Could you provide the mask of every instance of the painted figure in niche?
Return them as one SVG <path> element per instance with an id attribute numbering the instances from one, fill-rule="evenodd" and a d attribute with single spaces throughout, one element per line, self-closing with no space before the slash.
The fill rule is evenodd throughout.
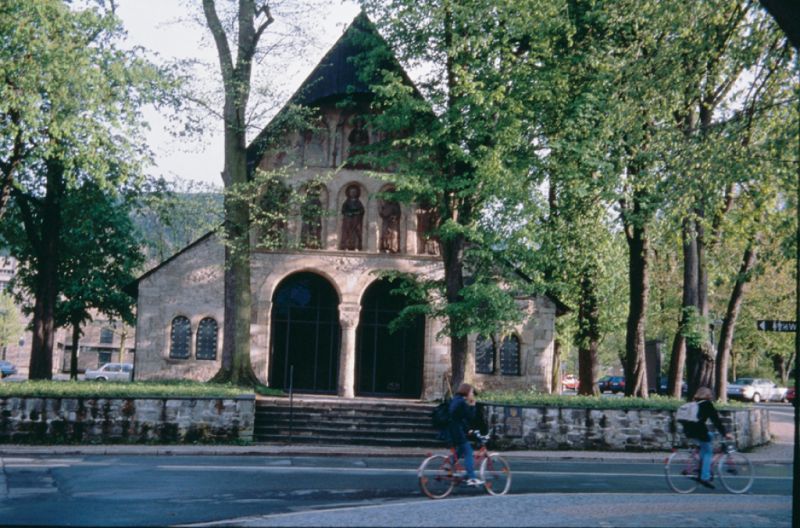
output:
<path id="1" fill-rule="evenodd" d="M 308 189 L 305 201 L 302 206 L 301 213 L 302 222 L 301 229 L 301 245 L 306 248 L 317 249 L 322 248 L 322 202 L 320 197 L 321 191 L 318 186 L 313 186 Z"/>
<path id="2" fill-rule="evenodd" d="M 423 254 L 434 255 L 438 254 L 438 246 L 436 238 L 432 234 L 438 222 L 438 217 L 433 206 L 429 204 L 422 204 L 417 211 L 417 254 Z"/>
<path id="3" fill-rule="evenodd" d="M 346 250 L 362 250 L 362 226 L 365 209 L 360 200 L 360 189 L 358 185 L 349 185 L 346 190 L 347 198 L 341 207 L 342 221 L 341 236 L 339 249 Z"/>
<path id="4" fill-rule="evenodd" d="M 353 120 L 353 128 L 347 137 L 349 146 L 348 155 L 348 161 L 356 156 L 366 154 L 365 147 L 369 145 L 369 136 L 364 118 L 358 117 Z M 368 164 L 363 161 L 349 162 L 350 167 L 358 169 L 365 169 L 369 168 Z"/>
<path id="5" fill-rule="evenodd" d="M 381 200 L 380 205 L 379 212 L 382 222 L 380 241 L 380 251 L 390 253 L 400 253 L 400 228 L 401 208 L 398 202 L 390 200 Z"/>

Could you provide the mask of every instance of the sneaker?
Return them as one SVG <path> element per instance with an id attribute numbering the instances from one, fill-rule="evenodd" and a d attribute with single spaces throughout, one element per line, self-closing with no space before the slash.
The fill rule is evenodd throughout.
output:
<path id="1" fill-rule="evenodd" d="M 710 489 L 715 489 L 715 487 L 713 483 L 709 480 L 702 480 L 701 478 L 695 477 L 691 479 L 696 481 L 702 485 Z"/>
<path id="2" fill-rule="evenodd" d="M 480 486 L 484 484 L 484 481 L 481 480 L 476 478 L 471 478 L 466 481 L 466 485 L 469 486 Z"/>

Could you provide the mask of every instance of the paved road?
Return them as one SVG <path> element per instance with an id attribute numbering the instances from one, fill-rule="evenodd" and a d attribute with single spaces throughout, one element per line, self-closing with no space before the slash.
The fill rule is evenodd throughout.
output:
<path id="1" fill-rule="evenodd" d="M 418 458 L 203 456 L 86 456 L 8 456 L 1 458 L 7 489 L 0 489 L 0 517 L 6 525 L 94 525 L 109 526 L 194 524 L 225 521 L 229 524 L 278 525 L 290 523 L 332 524 L 335 517 L 341 525 L 425 525 L 421 512 L 439 516 L 430 511 L 451 500 L 431 501 L 418 492 L 415 474 Z M 507 522 L 485 522 L 479 525 L 527 525 L 512 513 L 524 510 L 540 512 L 547 526 L 553 524 L 553 514 L 584 504 L 568 517 L 574 520 L 581 508 L 616 515 L 621 509 L 642 508 L 649 502 L 662 505 L 664 515 L 674 513 L 676 497 L 666 492 L 661 464 L 634 461 L 542 461 L 513 458 L 513 496 L 487 503 L 483 490 L 459 488 L 454 499 L 474 505 L 473 515 L 483 515 L 482 508 L 496 508 L 493 519 L 511 515 Z M 721 491 L 701 491 L 684 503 L 704 512 L 719 511 L 745 513 L 744 506 L 758 512 L 766 504 L 773 513 L 763 519 L 771 521 L 787 508 L 792 483 L 788 464 L 759 464 L 754 493 L 738 501 Z M 340 513 L 326 512 L 324 523 L 315 510 L 336 508 Z M 395 519 L 393 524 L 382 517 L 379 523 L 373 515 L 385 515 Z M 763 526 L 733 522 L 725 526 Z"/>

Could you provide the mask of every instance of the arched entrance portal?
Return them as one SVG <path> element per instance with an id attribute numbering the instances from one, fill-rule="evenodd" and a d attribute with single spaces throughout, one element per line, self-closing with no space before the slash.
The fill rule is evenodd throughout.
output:
<path id="1" fill-rule="evenodd" d="M 287 277 L 277 288 L 272 298 L 271 336 L 270 387 L 288 389 L 290 385 L 290 372 L 293 372 L 293 389 L 302 392 L 334 393 L 337 387 L 340 341 L 341 333 L 338 312 L 338 295 L 328 281 L 314 273 L 300 272 Z"/>
<path id="2" fill-rule="evenodd" d="M 386 280 L 379 280 L 372 284 L 363 295 L 357 337 L 357 360 L 356 364 L 357 394 L 367 396 L 388 396 L 418 398 L 421 394 L 422 376 L 422 363 L 424 344 L 424 316 L 418 316 L 415 320 L 392 333 L 389 330 L 389 324 L 408 303 L 407 298 L 389 293 L 394 287 Z"/>

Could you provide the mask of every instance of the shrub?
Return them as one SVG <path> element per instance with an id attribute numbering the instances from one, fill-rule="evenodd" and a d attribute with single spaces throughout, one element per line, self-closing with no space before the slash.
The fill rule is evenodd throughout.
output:
<path id="1" fill-rule="evenodd" d="M 581 396 L 537 393 L 533 391 L 488 391 L 480 393 L 479 398 L 480 403 L 536 407 L 558 407 L 604 409 L 642 409 L 675 410 L 686 401 L 685 400 L 656 395 L 646 399 L 627 397 L 620 398 L 596 396 Z M 748 407 L 744 404 L 735 402 L 723 404 L 717 404 L 718 409 L 732 409 Z"/>
<path id="2" fill-rule="evenodd" d="M 170 381 L 113 382 L 73 381 L 29 381 L 0 383 L 0 397 L 97 398 L 137 398 L 194 397 L 229 398 L 238 396 L 253 394 L 253 390 L 227 384 L 217 384 L 180 380 Z"/>

